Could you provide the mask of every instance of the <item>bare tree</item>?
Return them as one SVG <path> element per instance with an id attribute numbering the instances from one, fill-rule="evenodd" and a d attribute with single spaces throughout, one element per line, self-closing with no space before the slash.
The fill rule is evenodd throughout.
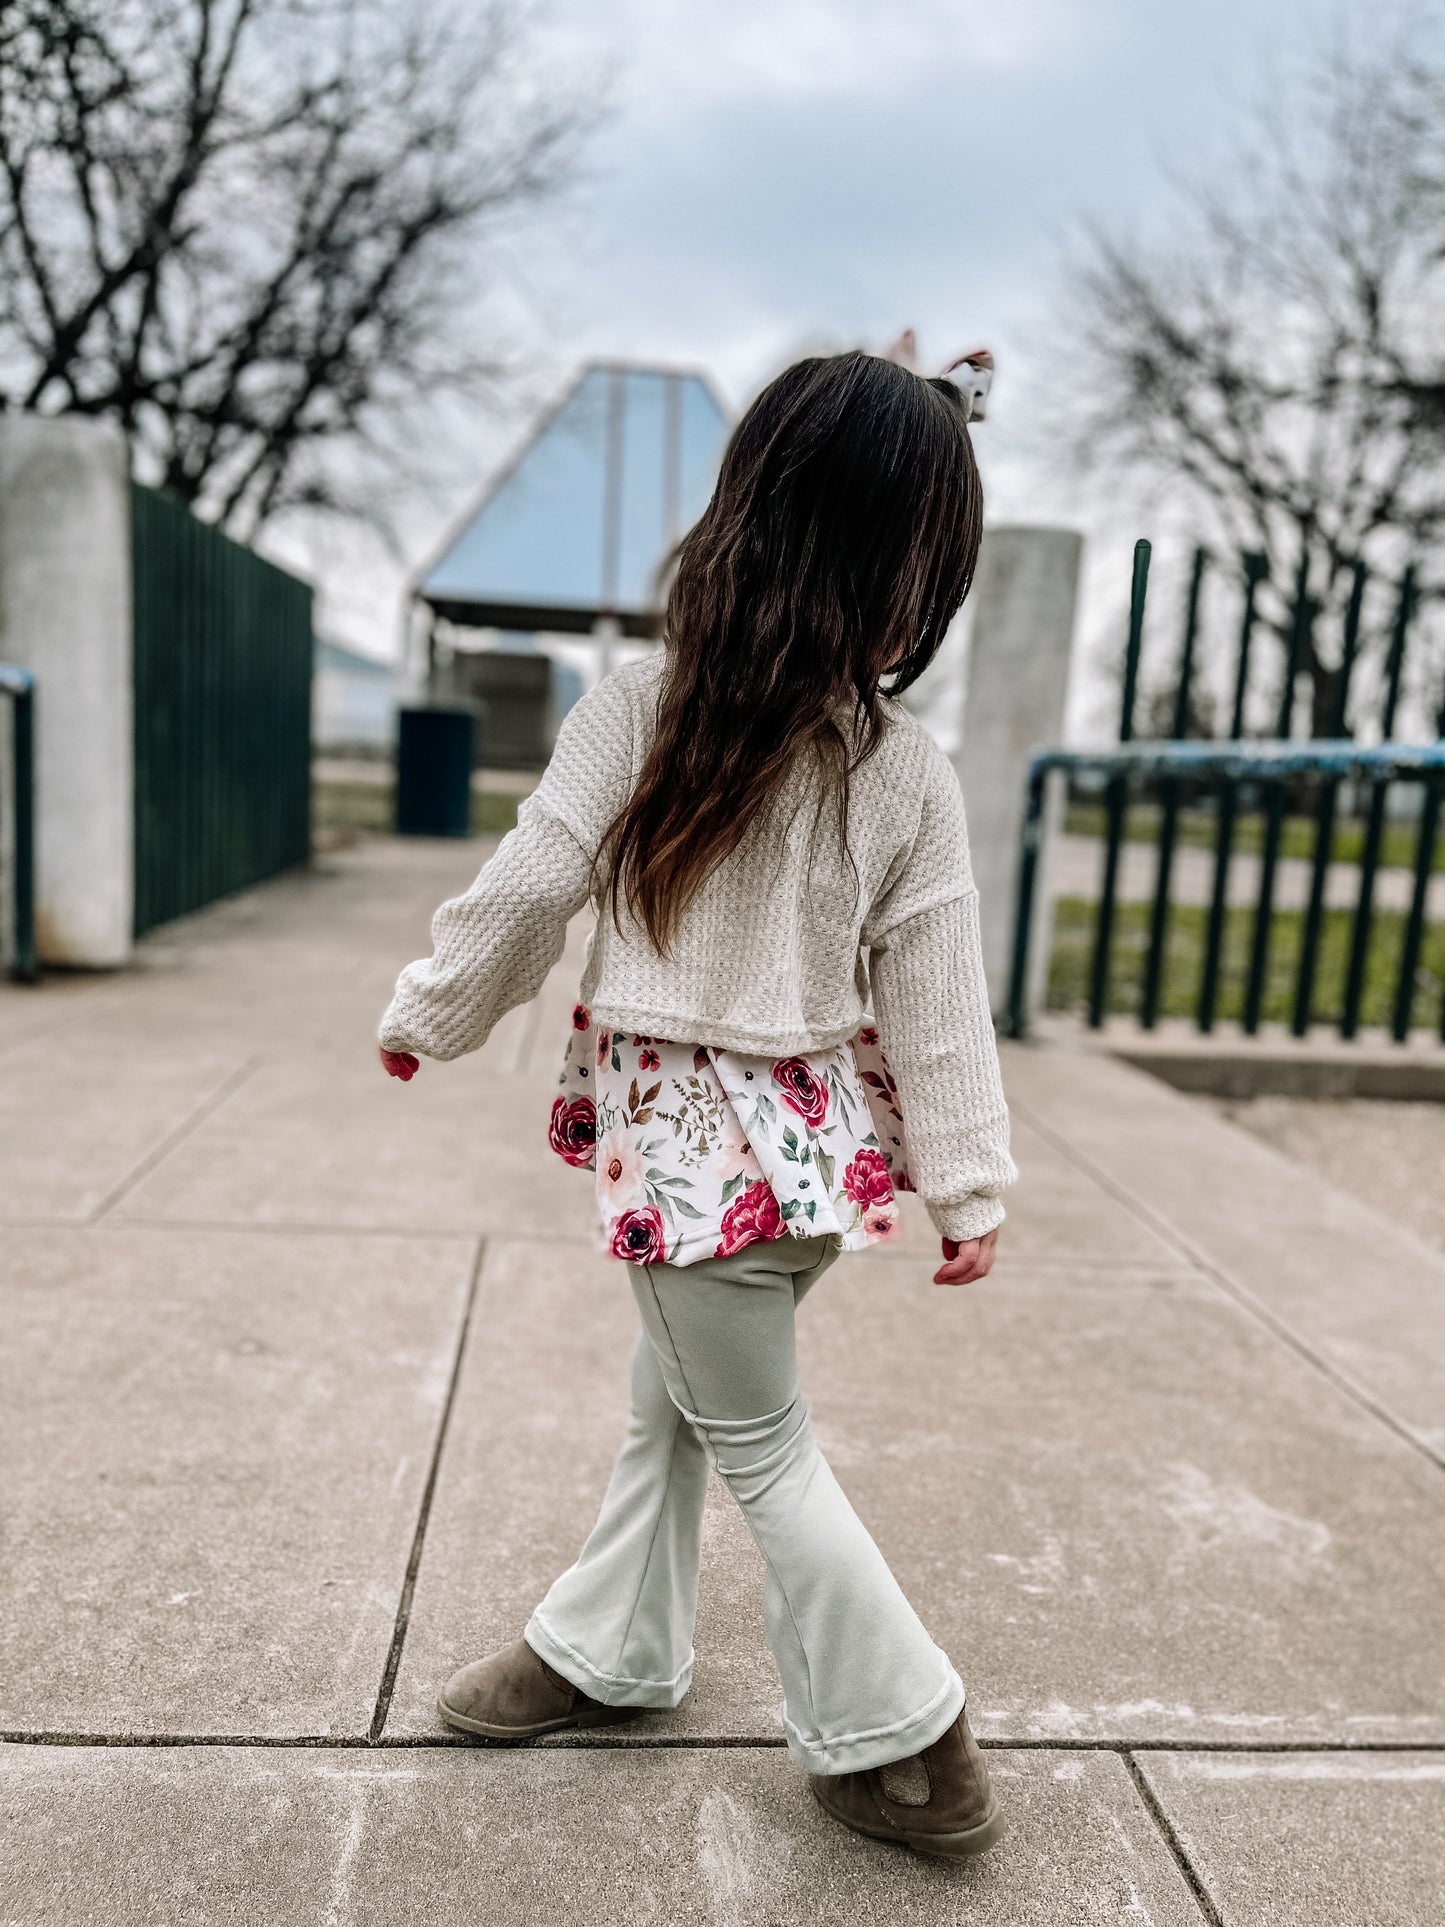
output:
<path id="1" fill-rule="evenodd" d="M 1323 617 L 1339 616 L 1359 562 L 1396 574 L 1410 558 L 1423 563 L 1425 592 L 1439 593 L 1445 522 L 1445 338 L 1439 325 L 1445 282 L 1445 65 L 1403 32 L 1364 52 L 1338 39 L 1254 111 L 1235 165 L 1209 184 L 1181 182 L 1169 244 L 1159 248 L 1093 227 L 1071 272 L 1070 337 L 1071 434 L 1077 459 L 1086 469 L 1104 463 L 1190 500 L 1214 540 L 1266 554 L 1274 588 L 1265 610 L 1282 636 L 1301 554 L 1308 559 L 1310 593 Z M 1327 726 L 1336 678 L 1321 641 L 1336 625 L 1322 619 L 1304 645 L 1317 734 Z"/>
<path id="2" fill-rule="evenodd" d="M 587 113 L 576 98 L 529 84 L 521 22 L 512 0 L 453 6 L 401 0 L 0 0 L 0 380 L 12 407 L 113 416 L 132 436 L 137 471 L 244 538 L 286 509 L 346 509 L 357 499 L 356 478 L 404 411 L 449 385 L 474 391 L 497 374 L 498 361 L 468 342 L 489 242 L 500 248 L 515 217 L 555 191 L 567 174 Z"/>

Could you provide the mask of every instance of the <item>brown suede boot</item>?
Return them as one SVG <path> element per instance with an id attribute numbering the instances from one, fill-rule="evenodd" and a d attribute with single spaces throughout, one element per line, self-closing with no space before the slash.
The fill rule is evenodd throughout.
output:
<path id="1" fill-rule="evenodd" d="M 921 1852 L 944 1857 L 972 1857 L 984 1853 L 998 1841 L 1004 1829 L 987 1768 L 962 1711 L 947 1732 L 916 1756 L 878 1768 L 835 1775 L 810 1775 L 814 1792 L 824 1809 L 847 1826 L 871 1837 L 901 1841 Z"/>
<path id="2" fill-rule="evenodd" d="M 437 1703 L 441 1718 L 454 1728 L 496 1740 L 517 1741 L 565 1728 L 580 1728 L 623 1720 L 644 1709 L 636 1707 L 604 1705 L 594 1700 L 549 1666 L 522 1638 L 505 1648 L 458 1671 L 446 1685 Z"/>

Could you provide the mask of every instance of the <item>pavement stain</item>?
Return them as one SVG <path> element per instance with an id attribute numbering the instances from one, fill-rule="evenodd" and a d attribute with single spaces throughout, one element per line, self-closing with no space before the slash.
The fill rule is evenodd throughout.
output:
<path id="1" fill-rule="evenodd" d="M 700 1801 L 694 1826 L 694 1854 L 707 1904 L 718 1927 L 763 1927 L 770 1909 L 772 1882 L 777 1870 L 790 1864 L 793 1849 L 789 1837 L 721 1787 L 710 1788 Z"/>
<path id="2" fill-rule="evenodd" d="M 1167 1478 L 1158 1497 L 1163 1512 L 1179 1527 L 1186 1543 L 1174 1557 L 1198 1558 L 1220 1548 L 1265 1548 L 1288 1570 L 1300 1573 L 1331 1553 L 1333 1533 L 1323 1522 L 1307 1519 L 1272 1505 L 1238 1481 L 1212 1479 L 1204 1469 L 1187 1461 L 1177 1461 L 1166 1468 Z"/>
<path id="3" fill-rule="evenodd" d="M 1055 1534 L 1047 1534 L 1038 1550 L 1024 1557 L 1008 1553 L 996 1552 L 986 1555 L 990 1563 L 1013 1568 L 1016 1573 L 1020 1592 L 1035 1595 L 1044 1595 L 1056 1592 L 1068 1582 L 1066 1545 L 1062 1537 Z"/>
<path id="4" fill-rule="evenodd" d="M 346 1786 L 346 1830 L 341 1840 L 324 1919 L 327 1927 L 347 1927 L 352 1918 L 351 1897 L 353 1869 L 365 1835 L 371 1788 L 366 1778 L 361 1778 Z"/>

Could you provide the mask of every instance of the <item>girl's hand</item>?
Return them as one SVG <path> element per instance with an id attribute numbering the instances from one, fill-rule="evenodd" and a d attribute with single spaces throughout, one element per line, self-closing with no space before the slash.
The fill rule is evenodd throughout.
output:
<path id="1" fill-rule="evenodd" d="M 980 1238 L 959 1243 L 947 1238 L 941 1240 L 945 1261 L 934 1275 L 934 1284 L 961 1285 L 977 1281 L 988 1275 L 994 1263 L 998 1234 L 997 1227 Z"/>
<path id="2" fill-rule="evenodd" d="M 408 1082 L 419 1068 L 419 1059 L 409 1052 L 392 1052 L 381 1047 L 380 1056 L 383 1067 L 388 1075 Z"/>

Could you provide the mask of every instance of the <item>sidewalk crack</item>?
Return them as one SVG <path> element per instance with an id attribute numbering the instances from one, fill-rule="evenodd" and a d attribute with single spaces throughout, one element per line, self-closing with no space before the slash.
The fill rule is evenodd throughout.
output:
<path id="1" fill-rule="evenodd" d="M 226 1103 L 258 1069 L 262 1061 L 258 1054 L 246 1060 L 207 1095 L 94 1207 L 85 1221 L 91 1224 L 98 1223 L 191 1135 Z"/>
<path id="2" fill-rule="evenodd" d="M 1040 1136 L 1148 1228 L 1176 1250 L 1189 1265 L 1218 1289 L 1221 1295 L 1243 1311 L 1352 1402 L 1364 1410 L 1422 1458 L 1437 1472 L 1445 1470 L 1445 1458 L 1353 1377 L 1320 1352 L 1248 1289 L 1200 1250 L 1166 1217 L 1152 1208 L 1057 1129 L 1024 1105 L 1013 1105 L 1019 1116 Z"/>
<path id="3" fill-rule="evenodd" d="M 404 1644 L 434 1495 L 478 1293 L 486 1240 L 479 1238 L 470 1274 L 452 1365 L 423 1492 L 385 1666 L 368 1735 L 371 1744 L 380 1740 L 388 1716 Z"/>
<path id="4" fill-rule="evenodd" d="M 1225 1927 L 1224 1916 L 1190 1860 L 1182 1842 L 1132 1752 L 1126 1750 L 1122 1756 L 1126 1768 L 1144 1806 L 1175 1862 L 1197 1906 L 1210 1927 Z"/>

